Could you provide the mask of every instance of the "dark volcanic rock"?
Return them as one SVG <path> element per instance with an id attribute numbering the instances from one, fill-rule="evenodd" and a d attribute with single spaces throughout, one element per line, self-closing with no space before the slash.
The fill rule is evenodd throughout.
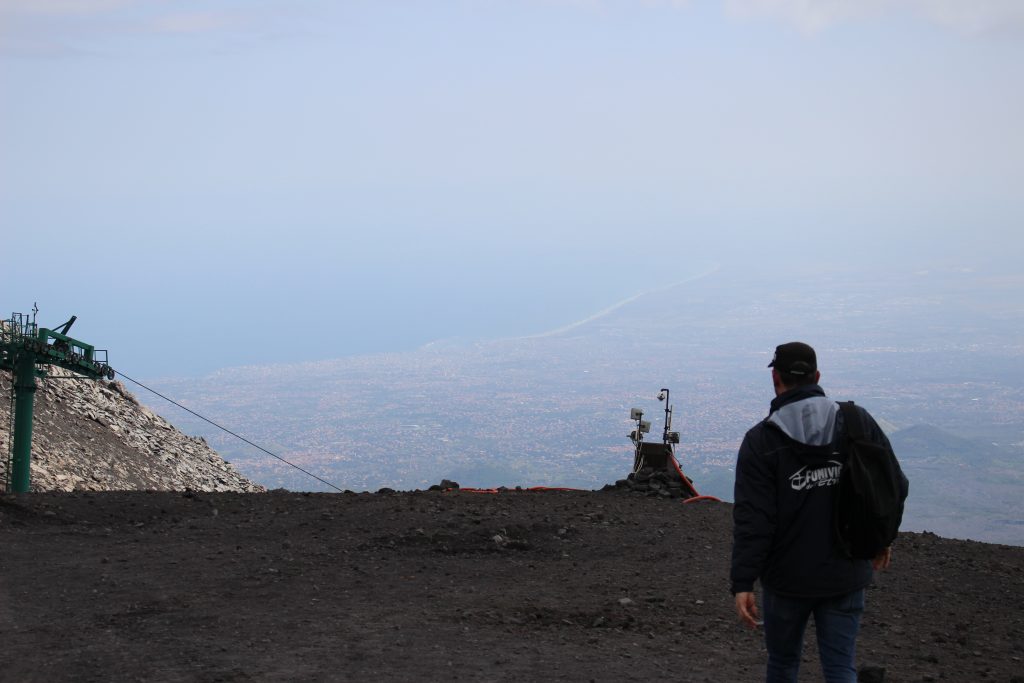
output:
<path id="1" fill-rule="evenodd" d="M 728 590 L 731 505 L 703 501 L 690 504 L 620 492 L 409 492 L 377 495 L 274 493 L 49 493 L 0 496 L 0 621 L 5 656 L 0 679 L 15 681 L 355 680 L 620 681 L 661 680 L 735 682 L 763 680 L 764 656 L 760 633 L 739 626 Z M 893 569 L 875 576 L 858 650 L 862 664 L 884 668 L 886 682 L 1008 680 L 1020 675 L 1024 626 L 1024 549 L 940 538 L 930 534 L 902 534 L 895 547 Z M 814 636 L 810 628 L 801 681 L 821 681 Z"/>

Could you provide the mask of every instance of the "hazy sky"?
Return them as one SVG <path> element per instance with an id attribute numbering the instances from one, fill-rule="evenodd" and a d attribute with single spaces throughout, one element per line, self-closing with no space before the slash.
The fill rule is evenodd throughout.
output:
<path id="1" fill-rule="evenodd" d="M 225 365 L 325 358 L 356 352 L 409 348 L 438 337 L 535 333 L 566 324 L 646 289 L 664 286 L 713 263 L 760 268 L 773 277 L 802 262 L 859 260 L 896 269 L 937 262 L 1019 269 L 1024 247 L 1024 4 L 1016 0 L 439 0 L 433 1 L 219 0 L 0 0 L 0 306 L 26 312 L 36 300 L 48 325 L 79 314 L 74 334 L 111 350 L 113 365 L 131 375 L 190 374 Z"/>

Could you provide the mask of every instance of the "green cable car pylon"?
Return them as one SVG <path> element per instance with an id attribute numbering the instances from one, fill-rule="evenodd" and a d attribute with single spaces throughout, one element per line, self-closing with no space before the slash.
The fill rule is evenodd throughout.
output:
<path id="1" fill-rule="evenodd" d="M 58 366 L 90 379 L 114 379 L 115 371 L 107 364 L 107 352 L 67 336 L 77 316 L 55 329 L 39 328 L 34 320 L 39 308 L 34 308 L 31 320 L 27 314 L 13 313 L 9 320 L 0 321 L 0 370 L 12 371 L 12 390 L 11 415 L 13 436 L 8 460 L 6 490 L 10 492 L 18 493 L 30 491 L 31 448 L 36 377 L 46 377 L 46 366 Z"/>

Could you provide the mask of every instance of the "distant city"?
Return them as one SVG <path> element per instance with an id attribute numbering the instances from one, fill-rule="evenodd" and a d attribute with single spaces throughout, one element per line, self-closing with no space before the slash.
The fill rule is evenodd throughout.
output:
<path id="1" fill-rule="evenodd" d="M 436 342 L 414 352 L 355 356 L 324 362 L 225 369 L 199 379 L 164 378 L 150 384 L 196 411 L 345 490 L 422 489 L 448 478 L 467 486 L 566 486 L 593 489 L 627 476 L 632 466 L 630 407 L 641 407 L 653 424 L 650 438 L 660 438 L 665 406 L 654 398 L 661 387 L 670 388 L 680 464 L 701 492 L 731 500 L 732 468 L 744 431 L 766 415 L 772 394 L 767 365 L 775 344 L 800 338 L 817 346 L 824 390 L 838 400 L 851 398 L 868 408 L 888 432 L 912 482 L 905 528 L 996 542 L 1024 544 L 1024 518 L 1018 501 L 1024 478 L 1024 309 L 1024 280 L 953 270 L 853 278 L 840 273 L 819 273 L 782 282 L 756 281 L 725 271 L 639 298 L 586 323 L 552 335 L 474 342 Z M 266 486 L 303 490 L 331 490 L 325 485 L 130 385 L 140 398 L 188 432 L 201 435 L 246 475 Z"/>

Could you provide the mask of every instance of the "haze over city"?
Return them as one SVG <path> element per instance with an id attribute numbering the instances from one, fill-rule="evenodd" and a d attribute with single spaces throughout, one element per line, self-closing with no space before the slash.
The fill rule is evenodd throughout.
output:
<path id="1" fill-rule="evenodd" d="M 672 284 L 716 264 L 759 270 L 768 284 L 788 269 L 831 264 L 909 269 L 939 264 L 1019 271 L 1024 168 L 1024 11 L 1014 2 L 884 1 L 864 2 L 547 0 L 412 2 L 158 2 L 154 0 L 3 0 L 0 4 L 0 220 L 4 235 L 5 306 L 25 312 L 37 301 L 48 325 L 78 314 L 77 333 L 111 352 L 114 365 L 142 377 L 196 375 L 226 366 L 327 359 L 367 352 L 408 350 L 437 339 L 530 335 L 569 324 L 636 294 Z"/>

